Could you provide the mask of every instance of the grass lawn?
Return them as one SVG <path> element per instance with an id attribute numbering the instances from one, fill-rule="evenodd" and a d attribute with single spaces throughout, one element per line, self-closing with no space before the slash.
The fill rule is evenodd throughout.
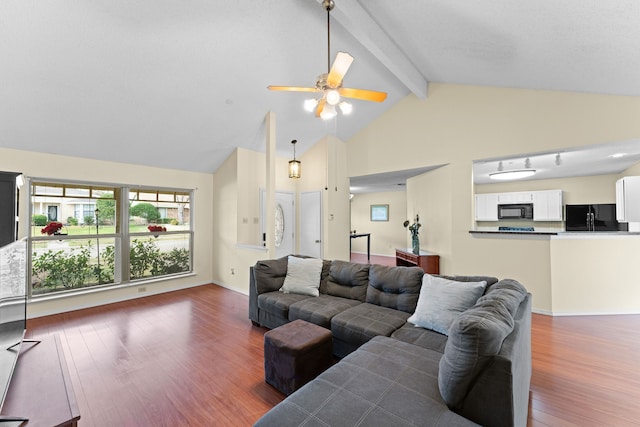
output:
<path id="1" fill-rule="evenodd" d="M 84 235 L 91 236 L 96 234 L 96 229 L 95 225 L 78 225 L 76 226 L 64 226 L 60 231 L 69 235 Z M 99 234 L 114 234 L 116 233 L 114 225 L 100 225 L 98 229 Z M 147 225 L 131 225 L 129 229 L 130 233 L 148 232 Z M 162 225 L 167 228 L 168 231 L 179 230 L 188 230 L 188 225 L 176 226 L 168 225 Z M 41 229 L 45 227 L 33 226 L 32 229 L 32 236 L 37 236 L 42 235 Z"/>

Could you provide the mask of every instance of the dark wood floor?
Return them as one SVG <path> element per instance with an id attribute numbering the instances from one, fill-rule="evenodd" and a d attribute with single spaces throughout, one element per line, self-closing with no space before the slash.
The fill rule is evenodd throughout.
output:
<path id="1" fill-rule="evenodd" d="M 285 397 L 263 381 L 263 335 L 266 329 L 253 327 L 247 317 L 248 297 L 212 284 L 195 288 L 79 311 L 29 320 L 28 337 L 42 339 L 57 333 L 61 339 L 81 413 L 80 426 L 248 426 Z M 627 426 L 640 425 L 640 316 L 561 317 L 555 318 L 533 314 L 533 365 L 529 426 Z"/>

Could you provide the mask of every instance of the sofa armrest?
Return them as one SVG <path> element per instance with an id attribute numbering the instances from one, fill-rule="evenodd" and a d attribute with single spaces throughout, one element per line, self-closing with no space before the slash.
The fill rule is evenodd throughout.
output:
<path id="1" fill-rule="evenodd" d="M 527 424 L 530 384 L 532 369 L 531 342 L 531 293 L 522 301 L 514 318 L 516 325 L 513 332 L 505 339 L 501 351 L 495 356 L 493 361 L 481 374 L 470 389 L 459 412 L 462 415 L 484 425 L 511 427 L 523 426 Z"/>
<path id="2" fill-rule="evenodd" d="M 254 324 L 259 324 L 258 305 L 257 299 L 258 295 L 254 273 L 254 269 L 253 266 L 250 266 L 249 279 L 250 277 L 249 290 L 249 318 Z"/>

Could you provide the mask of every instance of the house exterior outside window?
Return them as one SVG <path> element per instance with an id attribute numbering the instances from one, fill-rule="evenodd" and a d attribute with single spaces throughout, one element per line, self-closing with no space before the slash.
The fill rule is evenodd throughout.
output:
<path id="1" fill-rule="evenodd" d="M 193 233 L 191 217 L 192 190 L 66 182 L 42 179 L 31 179 L 29 187 L 30 210 L 32 222 L 29 232 L 30 274 L 30 297 L 54 293 L 77 292 L 88 288 L 132 284 L 147 280 L 173 276 L 192 272 L 193 248 Z M 57 219 L 52 220 L 47 206 L 56 206 Z"/>

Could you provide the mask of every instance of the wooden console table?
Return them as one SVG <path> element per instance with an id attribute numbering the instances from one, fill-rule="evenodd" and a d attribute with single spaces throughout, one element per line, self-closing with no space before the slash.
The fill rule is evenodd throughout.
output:
<path id="1" fill-rule="evenodd" d="M 426 251 L 420 251 L 420 254 L 415 254 L 410 250 L 396 249 L 396 266 L 417 266 L 422 268 L 426 273 L 433 274 L 439 274 L 439 255 Z"/>
<path id="2" fill-rule="evenodd" d="M 67 366 L 61 344 L 58 335 L 46 337 L 41 343 L 23 342 L 11 382 L 2 409 L 2 416 L 21 417 L 28 419 L 27 427 L 39 426 L 76 427 L 80 416 Z M 3 422 L 1 426 L 19 426 L 23 422 Z"/>

